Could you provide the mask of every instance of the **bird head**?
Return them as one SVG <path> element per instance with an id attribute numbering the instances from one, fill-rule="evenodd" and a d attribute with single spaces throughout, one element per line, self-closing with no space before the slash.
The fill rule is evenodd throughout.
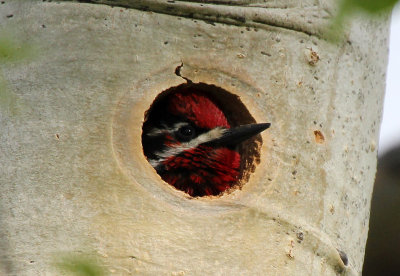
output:
<path id="1" fill-rule="evenodd" d="M 256 135 L 269 127 L 270 123 L 258 124 L 251 124 L 234 127 L 231 126 L 225 114 L 215 101 L 207 94 L 192 87 L 168 94 L 156 104 L 153 105 L 143 126 L 142 143 L 145 156 L 164 181 L 194 197 L 220 194 L 235 185 L 239 179 L 241 157 L 237 147 L 240 143 Z"/>

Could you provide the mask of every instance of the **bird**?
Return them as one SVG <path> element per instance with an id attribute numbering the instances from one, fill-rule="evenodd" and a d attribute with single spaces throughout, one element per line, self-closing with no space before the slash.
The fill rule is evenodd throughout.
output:
<path id="1" fill-rule="evenodd" d="M 258 123 L 236 126 L 232 125 L 218 102 L 208 93 L 193 87 L 188 87 L 161 96 L 152 105 L 146 115 L 142 130 L 142 139 L 143 151 L 148 161 L 165 182 L 193 197 L 213 196 L 220 195 L 236 185 L 239 179 L 241 155 L 237 147 L 240 143 L 256 135 L 270 127 L 270 123 Z"/>

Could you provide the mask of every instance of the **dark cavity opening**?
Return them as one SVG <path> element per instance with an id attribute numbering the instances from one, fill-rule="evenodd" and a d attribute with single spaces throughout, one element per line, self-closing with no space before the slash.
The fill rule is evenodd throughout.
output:
<path id="1" fill-rule="evenodd" d="M 238 96 L 216 86 L 203 83 L 187 83 L 165 90 L 159 94 L 145 113 L 145 118 L 142 130 L 142 143 L 144 153 L 147 159 L 164 181 L 193 197 L 212 196 L 218 196 L 241 188 L 248 180 L 250 175 L 260 161 L 260 149 L 263 141 L 260 134 L 242 142 L 235 147 L 227 145 L 226 150 L 219 149 L 215 151 L 205 146 L 188 149 L 190 142 L 197 137 L 208 132 L 212 127 L 204 126 L 204 122 L 199 126 L 182 113 L 176 114 L 170 114 L 178 102 L 177 97 L 183 95 L 186 101 L 180 104 L 187 107 L 189 99 L 184 96 L 195 94 L 193 106 L 198 107 L 202 96 L 206 98 L 225 115 L 227 121 L 231 128 L 247 124 L 257 123 Z M 221 166 L 215 160 L 216 156 L 223 154 L 227 152 L 229 156 L 234 155 L 236 160 L 238 159 L 237 173 L 233 173 L 234 181 L 229 176 L 229 166 Z M 215 108 L 213 107 L 203 112 L 200 119 L 213 120 Z M 192 108 L 191 115 L 199 111 Z M 236 151 L 239 155 L 234 154 L 230 151 Z M 221 157 L 218 161 L 225 159 Z M 220 144 L 218 147 L 223 148 Z M 225 184 L 221 184 L 225 180 Z"/>

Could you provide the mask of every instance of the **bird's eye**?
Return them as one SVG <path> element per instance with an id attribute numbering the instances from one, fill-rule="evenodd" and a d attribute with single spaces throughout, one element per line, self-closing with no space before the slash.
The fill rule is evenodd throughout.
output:
<path id="1" fill-rule="evenodd" d="M 177 134 L 178 138 L 181 140 L 187 141 L 191 139 L 195 136 L 195 131 L 194 127 L 190 125 L 186 125 L 178 129 Z"/>

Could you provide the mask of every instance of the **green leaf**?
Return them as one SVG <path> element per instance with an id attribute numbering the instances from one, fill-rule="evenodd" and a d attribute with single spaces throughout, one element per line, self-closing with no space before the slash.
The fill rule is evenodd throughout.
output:
<path id="1" fill-rule="evenodd" d="M 81 276 L 102 276 L 106 275 L 106 272 L 95 259 L 87 256 L 77 255 L 72 255 L 70 256 L 66 256 L 61 259 L 61 261 L 57 261 L 55 265 L 61 271 L 68 275 Z"/>
<path id="2" fill-rule="evenodd" d="M 358 11 L 366 13 L 370 16 L 379 15 L 386 12 L 390 12 L 399 0 L 341 0 L 339 4 L 338 12 L 336 16 L 332 19 L 330 26 L 326 29 L 325 38 L 332 42 L 339 42 L 343 34 L 344 27 L 348 22 L 356 11 Z"/>
<path id="3" fill-rule="evenodd" d="M 27 44 L 17 40 L 13 37 L 11 35 L 2 33 L 1 35 L 0 33 L 0 64 L 8 62 L 13 62 L 25 60 L 28 58 L 33 56 L 33 48 L 29 45 L 27 45 Z"/>
<path id="4" fill-rule="evenodd" d="M 391 10 L 398 1 L 399 0 L 347 0 L 345 1 L 349 3 L 349 5 L 360 9 L 372 14 L 376 14 L 381 12 L 383 11 L 387 11 Z"/>

